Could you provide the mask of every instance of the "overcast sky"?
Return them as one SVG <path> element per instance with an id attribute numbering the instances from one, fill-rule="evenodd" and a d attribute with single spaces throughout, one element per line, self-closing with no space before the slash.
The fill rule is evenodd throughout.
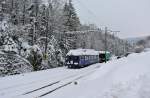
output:
<path id="1" fill-rule="evenodd" d="M 73 0 L 74 5 L 82 23 L 95 23 L 97 26 L 102 27 L 107 26 L 111 29 L 113 30 L 122 31 L 116 35 L 120 36 L 118 37 L 124 38 L 133 37 L 137 37 L 141 36 L 150 35 L 150 0 Z"/>

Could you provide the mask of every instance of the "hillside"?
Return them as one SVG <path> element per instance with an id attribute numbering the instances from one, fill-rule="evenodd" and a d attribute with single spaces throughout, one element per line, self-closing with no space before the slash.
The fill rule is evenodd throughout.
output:
<path id="1" fill-rule="evenodd" d="M 147 37 L 136 37 L 134 38 L 128 38 L 124 39 L 126 40 L 130 43 L 136 43 L 141 40 L 145 39 Z"/>

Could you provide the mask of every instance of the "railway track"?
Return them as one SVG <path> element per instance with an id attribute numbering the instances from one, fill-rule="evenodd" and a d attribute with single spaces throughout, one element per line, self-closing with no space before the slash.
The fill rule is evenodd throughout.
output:
<path id="1" fill-rule="evenodd" d="M 57 84 L 63 80 L 69 79 L 78 75 L 80 73 L 74 73 L 74 74 L 64 77 L 61 79 L 55 79 L 55 81 L 52 81 L 52 82 L 48 84 L 47 85 L 47 82 L 45 86 L 44 83 L 42 82 L 46 81 L 50 81 L 51 77 L 50 79 L 43 80 L 45 81 L 32 82 L 25 84 L 27 85 L 21 85 L 21 83 L 19 87 L 11 88 L 12 90 L 7 92 L 6 90 L 5 92 L 10 94 L 11 96 L 11 93 L 13 97 L 10 98 L 17 98 L 22 95 L 26 95 L 32 93 L 33 93 L 40 90 L 54 85 Z M 41 83 L 38 88 L 38 85 L 37 88 L 34 88 L 33 90 L 32 85 L 37 85 L 39 84 L 37 83 Z M 21 89 L 25 89 L 28 88 L 28 91 L 26 90 L 21 93 L 20 90 Z M 18 91 L 19 92 L 18 95 L 13 95 L 13 92 L 17 92 Z M 4 94 L 2 93 L 1 92 L 0 90 L 0 93 L 1 94 Z M 40 85 L 43 84 L 44 86 Z M 26 91 L 28 92 L 25 92 Z"/>
<path id="2" fill-rule="evenodd" d="M 25 93 L 23 95 L 29 94 L 34 92 L 45 88 L 51 86 L 60 82 L 61 81 L 58 81 L 51 83 L 47 85 L 36 89 Z"/>
<path id="3" fill-rule="evenodd" d="M 35 98 L 43 97 L 54 92 L 55 91 L 67 86 L 71 84 L 71 83 L 75 83 L 73 82 L 81 79 L 95 72 L 95 70 L 92 71 L 87 73 L 76 78 L 60 86 L 56 87 L 56 88 L 49 91 Z"/>
<path id="4" fill-rule="evenodd" d="M 18 98 L 23 97 L 28 98 L 30 97 L 25 97 L 27 96 L 31 96 L 30 98 L 32 98 L 43 97 L 56 91 L 73 83 L 73 82 L 85 77 L 89 75 L 90 74 L 92 74 L 98 67 L 99 69 L 99 66 L 95 66 L 95 67 L 92 68 L 94 69 L 89 69 L 83 70 L 68 76 L 64 77 L 61 79 L 54 79 L 56 80 L 51 82 L 51 83 L 41 86 L 43 85 L 40 86 L 42 87 L 38 86 L 37 87 L 36 89 L 34 86 L 34 89 L 30 88 L 31 87 L 33 86 L 28 86 L 30 85 L 32 85 L 38 83 L 39 81 L 38 82 L 29 82 L 25 84 L 27 85 L 23 85 L 19 84 L 18 86 L 21 86 L 18 88 L 16 87 L 14 87 L 18 89 L 18 90 L 13 89 L 14 86 L 11 87 L 12 91 L 11 89 L 10 94 L 16 91 L 20 92 L 15 95 L 13 95 L 13 93 L 11 98 L 16 98 L 20 97 Z M 38 95 L 37 95 L 34 97 L 31 95 L 35 93 L 36 93 L 38 94 Z M 23 91 L 19 91 L 19 89 L 21 87 L 23 87 L 22 90 Z M 24 88 L 28 88 L 26 87 L 29 87 L 29 88 L 25 90 L 24 92 L 23 90 Z M 49 89 L 48 90 L 43 92 L 44 88 L 45 89 Z M 41 84 L 44 84 L 45 83 L 42 83 L 42 80 L 41 82 L 40 80 Z M 5 90 L 6 90 L 6 88 L 2 89 Z M 40 93 L 39 94 L 37 92 L 40 92 Z M 41 92 L 41 90 L 42 92 L 41 94 Z"/>
<path id="5" fill-rule="evenodd" d="M 22 95 L 26 95 L 34 92 L 45 88 L 59 83 L 63 80 L 69 79 L 70 78 L 76 76 L 76 74 L 74 75 L 72 75 L 64 78 L 60 80 L 56 81 L 44 86 L 38 88 L 27 92 Z"/>
<path id="6" fill-rule="evenodd" d="M 56 87 L 42 94 L 39 94 L 41 95 L 34 97 L 36 98 L 43 97 L 54 92 L 55 91 L 67 86 L 73 83 L 78 80 L 87 76 L 90 74 L 93 74 L 91 73 L 95 72 L 95 70 L 90 71 L 85 73 L 83 73 L 77 76 L 72 77 L 72 79 L 68 81 L 63 83 L 64 84 L 58 85 L 56 85 L 64 81 L 66 80 L 62 80 L 51 83 L 48 85 L 46 85 L 42 87 L 36 89 L 25 93 L 21 95 L 27 95 L 35 92 L 49 87 L 49 88 L 54 85 L 56 86 Z M 70 78 L 65 78 L 68 79 Z"/>

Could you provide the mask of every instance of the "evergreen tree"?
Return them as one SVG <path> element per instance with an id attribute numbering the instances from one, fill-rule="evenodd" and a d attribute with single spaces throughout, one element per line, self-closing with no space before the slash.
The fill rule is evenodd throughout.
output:
<path id="1" fill-rule="evenodd" d="M 77 48 L 76 44 L 77 40 L 76 42 L 77 38 L 77 34 L 75 34 L 69 33 L 69 32 L 74 31 L 75 31 L 79 30 L 80 24 L 80 22 L 75 10 L 74 6 L 73 8 L 72 0 L 69 0 L 69 3 L 65 3 L 63 10 L 63 18 L 64 32 L 66 32 L 68 33 L 64 33 L 62 41 L 64 41 L 61 46 L 66 48 L 65 51 L 65 53 L 69 52 L 67 51 L 71 49 L 75 49 Z M 64 47 L 63 45 L 64 43 Z"/>
<path id="2" fill-rule="evenodd" d="M 33 45 L 36 43 L 38 33 L 40 32 L 39 27 L 40 25 L 39 24 L 40 16 L 39 18 L 40 14 L 39 16 L 41 1 L 39 0 L 32 0 L 32 4 L 31 4 L 29 9 L 28 7 L 28 10 L 30 14 L 30 21 L 31 27 L 29 35 L 30 38 L 31 36 L 31 39 L 30 44 Z"/>
<path id="3" fill-rule="evenodd" d="M 18 0 L 13 1 L 15 0 L 12 0 L 12 5 L 11 3 L 12 7 L 11 18 L 11 23 L 15 24 L 13 25 L 18 25 L 19 24 L 19 20 L 20 16 L 19 18 L 20 14 L 19 11 L 20 13 L 19 2 Z"/>
<path id="4" fill-rule="evenodd" d="M 78 18 L 72 3 L 72 0 L 69 0 L 69 3 L 65 3 L 63 11 L 64 15 L 64 20 L 65 32 L 68 31 L 75 31 L 79 30 L 80 23 L 79 18 Z"/>

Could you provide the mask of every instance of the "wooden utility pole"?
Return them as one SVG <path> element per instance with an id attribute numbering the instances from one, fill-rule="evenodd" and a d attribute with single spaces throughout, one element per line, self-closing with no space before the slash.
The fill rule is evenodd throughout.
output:
<path id="1" fill-rule="evenodd" d="M 117 53 L 118 51 L 118 46 L 117 42 L 118 44 L 117 37 L 114 36 L 119 32 L 121 31 L 110 31 L 113 32 L 113 36 L 114 44 L 115 42 L 113 49 L 114 47 L 113 51 L 115 55 L 119 53 Z"/>
<path id="2" fill-rule="evenodd" d="M 48 42 L 48 38 L 47 40 L 48 36 L 49 28 L 48 29 L 49 25 L 48 21 L 46 21 L 46 26 L 45 39 L 46 37 L 45 42 L 45 56 L 44 54 L 46 60 L 47 58 L 47 50 Z"/>
<path id="3" fill-rule="evenodd" d="M 105 64 L 107 62 L 107 58 L 106 53 L 107 55 L 107 27 L 105 27 Z"/>
<path id="4" fill-rule="evenodd" d="M 22 20 L 22 24 L 25 25 L 25 20 L 26 8 L 26 0 L 24 0 L 23 3 L 24 3 L 23 7 L 23 11 Z"/>
<path id="5" fill-rule="evenodd" d="M 49 19 L 50 15 L 49 11 L 52 9 L 50 8 L 51 9 L 47 8 L 46 11 L 45 18 L 44 22 L 45 20 L 46 26 L 45 39 L 45 54 L 44 55 L 46 60 L 47 58 L 47 52 L 48 44 L 48 40 L 49 26 Z M 50 29 L 51 29 L 51 28 L 50 27 Z"/>
<path id="6" fill-rule="evenodd" d="M 115 53 L 118 57 L 118 40 L 120 39 L 116 40 L 118 39 L 114 39 L 115 43 Z M 119 31 L 112 31 L 115 33 L 121 32 Z M 116 36 L 115 38 L 117 38 Z"/>
<path id="7" fill-rule="evenodd" d="M 110 32 L 117 33 L 121 31 L 112 31 L 107 29 L 109 28 L 105 27 L 105 64 L 107 61 L 107 53 L 108 49 L 107 40 L 107 33 Z M 114 48 L 115 54 L 119 54 L 118 53 L 118 47 L 116 40 L 117 40 L 115 36 L 113 36 L 114 38 L 115 44 Z M 113 35 L 114 35 L 114 34 L 113 33 Z M 117 52 L 117 53 L 116 53 L 116 52 Z"/>

